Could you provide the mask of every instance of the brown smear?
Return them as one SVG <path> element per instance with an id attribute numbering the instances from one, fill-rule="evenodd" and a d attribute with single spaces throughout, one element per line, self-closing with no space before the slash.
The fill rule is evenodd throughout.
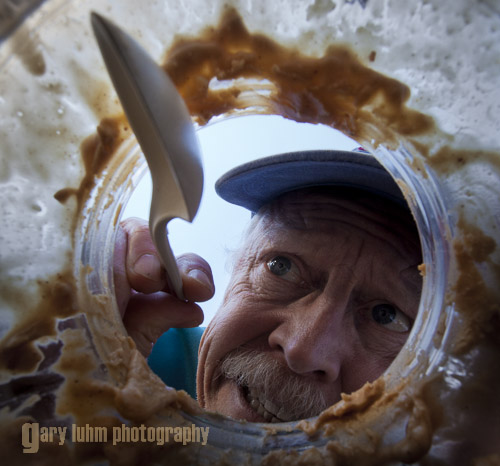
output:
<path id="1" fill-rule="evenodd" d="M 293 49 L 287 49 L 261 34 L 250 34 L 235 9 L 227 9 L 218 27 L 208 29 L 197 39 L 179 39 L 168 52 L 165 68 L 185 100 L 192 115 L 202 125 L 213 117 L 234 109 L 246 108 L 246 101 L 238 99 L 246 88 L 210 89 L 211 80 L 226 81 L 241 78 L 254 78 L 271 81 L 274 90 L 268 99 L 269 111 L 300 122 L 320 123 L 334 127 L 352 138 L 368 141 L 372 139 L 397 146 L 397 134 L 414 136 L 433 130 L 434 124 L 430 117 L 409 108 L 405 105 L 410 96 L 410 89 L 401 82 L 382 75 L 362 64 L 353 52 L 345 46 L 331 46 L 322 58 L 308 57 Z M 369 58 L 375 59 L 375 51 Z"/>
<path id="2" fill-rule="evenodd" d="M 338 420 L 356 422 L 363 413 L 374 404 L 384 397 L 385 383 L 381 377 L 372 383 L 368 382 L 360 389 L 350 395 L 343 393 L 341 394 L 342 400 L 324 411 L 313 421 L 301 421 L 299 424 L 300 428 L 309 435 L 313 436 L 320 427 L 331 428 Z"/>
<path id="3" fill-rule="evenodd" d="M 19 30 L 18 33 L 12 36 L 13 40 L 11 43 L 12 48 L 12 52 L 18 56 L 22 62 L 26 70 L 33 75 L 40 76 L 44 74 L 47 68 L 42 49 L 39 44 L 39 39 L 35 34 L 31 34 L 27 27 L 22 26 Z"/>
<path id="4" fill-rule="evenodd" d="M 500 168 L 500 158 L 498 153 L 493 151 L 479 150 L 469 150 L 457 149 L 447 146 L 441 148 L 434 154 L 430 154 L 424 146 L 416 144 L 421 153 L 425 154 L 427 163 L 435 170 L 439 173 L 445 173 L 457 170 L 463 167 L 467 164 L 476 161 L 486 162 L 491 165 Z"/>
<path id="5" fill-rule="evenodd" d="M 56 335 L 55 323 L 57 318 L 63 318 L 72 315 L 76 312 L 76 289 L 70 272 L 64 274 L 60 274 L 45 282 L 39 284 L 39 293 L 41 297 L 41 302 L 33 312 L 10 330 L 0 343 L 0 368 L 9 370 L 14 373 L 33 371 L 42 358 L 40 351 L 35 346 L 36 340 L 43 336 L 52 336 Z"/>
<path id="6" fill-rule="evenodd" d="M 497 247 L 495 240 L 485 235 L 478 227 L 467 222 L 462 216 L 459 220 L 458 225 L 462 232 L 462 238 L 453 242 L 458 269 L 460 273 L 453 290 L 455 302 L 458 309 L 467 322 L 456 341 L 455 351 L 459 354 L 467 350 L 481 339 L 488 336 L 500 345 L 500 304 L 496 298 L 495 292 L 488 288 L 480 272 L 479 267 L 481 263 L 490 261 L 490 257 Z M 496 283 L 500 283 L 500 267 L 490 267 L 496 274 Z"/>
<path id="7" fill-rule="evenodd" d="M 249 33 L 235 10 L 227 9 L 218 27 L 208 29 L 198 38 L 178 40 L 167 54 L 165 68 L 178 88 L 195 120 L 203 125 L 213 117 L 249 106 L 244 94 L 252 90 L 251 85 L 234 83 L 222 91 L 211 88 L 211 81 L 232 81 L 239 78 L 267 80 L 272 95 L 266 97 L 266 111 L 298 121 L 330 125 L 361 142 L 375 140 L 374 145 L 382 143 L 389 147 L 399 145 L 400 137 L 410 137 L 423 156 L 428 153 L 424 145 L 418 146 L 418 136 L 435 132 L 433 119 L 406 106 L 411 92 L 406 85 L 369 69 L 347 46 L 331 46 L 321 58 L 308 57 L 295 50 L 288 49 L 262 35 Z M 123 366 L 124 383 L 113 385 L 109 379 L 95 380 L 93 376 L 98 362 L 90 352 L 85 353 L 87 335 L 81 330 L 69 330 L 59 332 L 65 348 L 55 368 L 65 376 L 65 384 L 57 399 L 58 414 L 75 416 L 78 421 L 85 420 L 94 425 L 117 425 L 117 417 L 112 413 L 106 419 L 101 412 L 114 406 L 124 419 L 153 424 L 156 416 L 180 406 L 186 411 L 197 412 L 195 402 L 182 393 L 167 389 L 148 368 L 144 359 L 118 329 L 114 336 L 122 350 L 113 354 L 117 366 Z M 56 334 L 55 319 L 76 313 L 77 295 L 73 280 L 58 276 L 39 286 L 42 304 L 33 307 L 30 317 L 17 324 L 3 340 L 0 349 L 1 363 L 12 372 L 35 370 L 42 357 L 35 340 Z M 426 452 L 431 443 L 432 429 L 429 424 L 428 411 L 419 396 L 401 400 L 401 409 L 413 412 L 408 437 L 394 449 L 384 451 L 383 455 L 361 457 L 363 452 L 349 452 L 339 443 L 332 440 L 326 453 L 313 449 L 302 453 L 290 452 L 292 463 L 320 461 L 339 458 L 346 464 L 381 464 L 381 462 L 415 461 Z M 66 187 L 53 196 L 62 204 L 74 195 L 77 200 L 77 217 L 95 184 L 96 177 L 102 173 L 122 142 L 130 133 L 124 115 L 102 119 L 95 134 L 82 142 L 81 151 L 85 174 L 79 187 Z M 460 270 L 457 292 L 459 309 L 478 309 L 471 321 L 479 322 L 479 334 L 492 322 L 498 309 L 485 313 L 489 320 L 482 322 L 479 315 L 496 300 L 487 294 L 476 264 L 487 259 L 492 249 L 491 240 L 474 234 L 469 239 L 455 244 Z M 302 423 L 302 428 L 312 435 L 323 429 L 329 435 L 335 434 L 335 428 L 348 420 L 355 428 L 363 428 L 363 418 L 374 410 L 387 408 L 397 395 L 397 390 L 387 394 L 381 379 L 351 395 L 342 397 L 345 404 L 330 408 L 314 423 Z M 92 445 L 77 445 L 78 457 L 109 457 L 116 464 L 143 457 L 165 459 L 164 450 L 153 453 L 150 445 L 127 445 L 114 448 L 108 445 L 91 452 Z M 447 149 L 428 158 L 430 165 L 440 173 L 459 167 L 476 156 Z M 366 448 L 373 454 L 383 432 L 376 432 Z M 497 154 L 488 161 L 498 164 Z M 375 60 L 376 50 L 367 59 Z M 267 459 L 272 462 L 274 451 Z M 104 337 L 96 331 L 94 337 Z M 69 270 L 66 277 L 74 277 Z"/>
<path id="8" fill-rule="evenodd" d="M 449 298 L 456 304 L 456 308 L 466 321 L 455 341 L 454 350 L 458 355 L 470 350 L 475 343 L 487 337 L 500 344 L 500 305 L 495 291 L 488 287 L 480 271 L 481 263 L 487 263 L 489 269 L 494 273 L 496 283 L 500 283 L 500 266 L 494 263 L 490 258 L 497 247 L 497 240 L 484 234 L 477 226 L 465 220 L 464 213 L 460 211 L 457 226 L 459 233 L 453 241 L 453 247 L 457 263 L 458 278 L 452 288 L 452 294 Z M 420 151 L 426 155 L 426 161 L 437 173 L 442 174 L 458 171 L 467 165 L 476 162 L 486 163 L 500 170 L 500 158 L 497 152 L 482 150 L 463 150 L 445 146 L 432 155 L 425 148 L 417 144 Z"/>
<path id="9" fill-rule="evenodd" d="M 314 422 L 302 421 L 299 426 L 309 435 L 315 435 L 319 429 L 323 430 L 324 435 L 332 436 L 326 447 L 335 464 L 377 465 L 384 464 L 390 464 L 395 460 L 412 463 L 420 458 L 428 451 L 432 438 L 432 427 L 427 407 L 421 399 L 421 395 L 416 389 L 404 394 L 403 389 L 408 384 L 407 380 L 402 381 L 401 385 L 392 391 L 385 391 L 383 379 L 379 379 L 373 383 L 368 383 L 357 392 L 350 395 L 343 395 L 343 401 L 327 409 Z M 392 417 L 386 420 L 389 424 L 398 422 L 396 418 L 404 412 L 409 414 L 406 437 L 400 441 L 392 444 L 384 442 L 384 431 L 387 426 L 379 425 L 377 421 L 379 414 L 389 408 L 393 411 Z M 346 432 L 351 441 L 348 446 L 338 432 Z"/>
<path id="10" fill-rule="evenodd" d="M 124 114 L 119 116 L 104 118 L 97 127 L 97 132 L 85 139 L 81 145 L 81 155 L 85 170 L 85 175 L 78 188 L 63 188 L 54 194 L 54 198 L 64 204 L 71 196 L 76 196 L 78 205 L 78 214 L 80 211 L 83 203 L 86 199 L 95 182 L 95 177 L 101 173 L 115 153 L 117 148 L 125 139 L 129 134 L 129 126 Z"/>

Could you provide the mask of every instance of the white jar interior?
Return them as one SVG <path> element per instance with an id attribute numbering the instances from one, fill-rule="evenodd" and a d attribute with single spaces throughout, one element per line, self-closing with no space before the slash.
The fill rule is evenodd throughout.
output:
<path id="1" fill-rule="evenodd" d="M 5 396 L 0 420 L 6 428 L 19 433 L 22 415 L 57 425 L 128 422 L 210 426 L 208 446 L 188 445 L 182 450 L 182 460 L 189 464 L 195 458 L 211 464 L 225 459 L 260 464 L 263 460 L 292 463 L 307 459 L 326 463 L 348 459 L 356 464 L 426 460 L 458 461 L 465 444 L 472 458 L 500 453 L 494 442 L 500 430 L 499 371 L 492 369 L 500 354 L 498 335 L 500 251 L 497 246 L 500 219 L 500 130 L 497 116 L 500 105 L 499 10 L 492 2 L 441 1 L 401 3 L 388 0 L 349 2 L 240 2 L 164 1 L 138 8 L 134 0 L 96 2 L 48 0 L 37 9 L 5 40 L 0 49 L 1 159 L 0 166 L 0 276 L 2 380 Z M 343 402 L 327 417 L 275 427 L 271 434 L 265 426 L 245 424 L 197 412 L 193 402 L 164 388 L 129 344 L 112 298 L 111 259 L 115 228 L 127 200 L 146 166 L 125 120 L 102 63 L 90 29 L 89 12 L 95 10 L 115 20 L 161 62 L 177 36 L 198 37 L 206 26 L 216 27 L 230 4 L 238 12 L 250 34 L 263 33 L 288 50 L 296 49 L 318 63 L 331 45 L 349 46 L 364 70 L 379 73 L 405 84 L 411 92 L 403 106 L 434 120 L 433 128 L 418 132 L 386 123 L 383 96 L 376 95 L 348 115 L 358 118 L 354 138 L 371 150 L 399 182 L 414 213 L 421 236 L 426 272 L 419 316 L 406 346 L 380 381 Z M 224 119 L 239 114 L 279 113 L 299 118 L 298 107 L 276 96 L 277 85 L 266 76 L 212 81 L 214 92 L 228 86 L 242 91 L 228 106 L 208 114 L 193 113 L 194 120 L 204 124 L 213 115 Z M 97 127 L 113 132 L 112 143 L 99 154 L 88 150 Z M 15 391 L 21 380 L 31 381 L 50 390 Z M 303 118 L 314 123 L 325 116 L 320 105 Z M 180 453 L 170 449 L 160 454 L 166 464 Z M 86 141 L 87 165 L 82 158 L 82 141 Z M 300 95 L 306 84 L 285 96 Z M 137 452 L 150 446 L 135 446 Z"/>

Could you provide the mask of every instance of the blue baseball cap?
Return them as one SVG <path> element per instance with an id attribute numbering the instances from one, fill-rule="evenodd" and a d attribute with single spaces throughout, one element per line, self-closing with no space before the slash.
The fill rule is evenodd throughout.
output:
<path id="1" fill-rule="evenodd" d="M 304 188 L 319 186 L 330 186 L 349 187 L 367 191 L 402 205 L 408 206 L 399 187 L 392 177 L 380 163 L 369 153 L 361 148 L 350 151 L 324 150 L 314 150 L 284 153 L 254 160 L 236 167 L 232 169 L 217 180 L 215 187 L 216 191 L 220 197 L 229 202 L 246 208 L 255 213 L 263 206 L 285 193 Z"/>

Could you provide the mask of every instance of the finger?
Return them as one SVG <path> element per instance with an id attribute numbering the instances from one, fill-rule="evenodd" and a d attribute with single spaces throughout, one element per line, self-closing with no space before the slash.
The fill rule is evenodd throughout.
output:
<path id="1" fill-rule="evenodd" d="M 131 287 L 137 291 L 144 293 L 151 293 L 159 291 L 165 287 L 166 279 L 165 271 L 162 266 L 151 237 L 148 224 L 145 220 L 134 218 L 130 218 L 121 223 L 122 227 L 127 234 L 128 239 L 127 244 L 127 249 L 126 268 L 128 280 Z"/>
<path id="2" fill-rule="evenodd" d="M 197 255 L 192 253 L 180 255 L 177 259 L 177 264 L 182 277 L 184 296 L 190 301 L 202 302 L 211 299 L 215 292 L 215 287 L 212 273 L 210 265 L 204 259 Z"/>
<path id="3" fill-rule="evenodd" d="M 160 336 L 169 329 L 174 327 L 179 328 L 188 328 L 200 326 L 204 318 L 202 309 L 195 303 L 181 301 L 171 295 L 161 292 L 152 294 L 144 295 L 139 293 L 132 295 L 123 320 L 128 333 L 134 340 L 140 352 L 147 357 L 150 353 L 153 345 Z"/>

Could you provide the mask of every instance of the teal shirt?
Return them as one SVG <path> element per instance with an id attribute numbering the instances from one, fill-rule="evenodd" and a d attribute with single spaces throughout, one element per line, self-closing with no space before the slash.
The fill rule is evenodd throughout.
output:
<path id="1" fill-rule="evenodd" d="M 148 363 L 150 367 L 163 381 L 167 385 L 173 387 L 178 390 L 184 390 L 192 397 L 196 400 L 196 376 L 198 361 L 198 350 L 201 337 L 205 328 L 199 327 L 194 328 L 173 328 L 164 333 L 157 341 L 148 359 Z"/>

